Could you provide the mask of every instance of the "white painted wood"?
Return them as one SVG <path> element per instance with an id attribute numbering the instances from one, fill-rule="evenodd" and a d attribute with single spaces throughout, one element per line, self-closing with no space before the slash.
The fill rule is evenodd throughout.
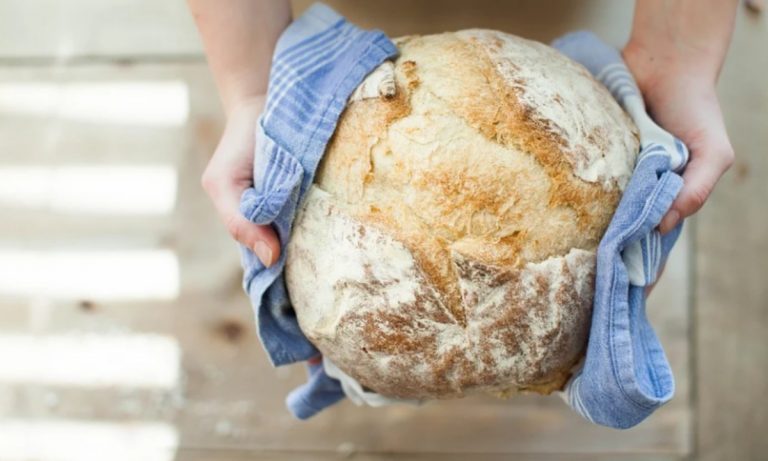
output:
<path id="1" fill-rule="evenodd" d="M 112 0 L 108 1 L 92 0 L 6 0 L 0 3 L 0 58 L 31 58 L 61 61 L 81 57 L 121 58 L 139 56 L 189 55 L 199 57 L 201 53 L 201 47 L 193 21 L 184 0 Z"/>
<path id="2" fill-rule="evenodd" d="M 192 24 L 183 1 L 111 0 L 34 1 L 8 0 L 0 4 L 0 61 L 18 63 L 0 68 L 0 87 L 28 82 L 58 88 L 87 84 L 180 82 L 187 87 L 189 116 L 184 124 L 107 123 L 75 117 L 67 108 L 33 114 L 0 107 L 0 167 L 123 166 L 128 165 L 171 166 L 177 173 L 176 205 L 171 213 L 134 215 L 69 213 L 45 207 L 27 208 L 0 203 L 0 247 L 34 251 L 127 249 L 172 251 L 179 260 L 179 297 L 168 300 L 121 301 L 78 297 L 60 300 L 0 295 L 0 334 L 157 334 L 177 341 L 181 350 L 181 382 L 175 389 L 83 388 L 76 386 L 0 383 L 0 414 L 8 418 L 159 422 L 172 424 L 179 432 L 179 459 L 331 459 L 354 452 L 402 453 L 395 459 L 447 459 L 488 459 L 507 459 L 510 452 L 533 459 L 666 459 L 688 456 L 692 430 L 688 300 L 691 277 L 687 232 L 670 259 L 664 276 L 651 297 L 648 310 L 666 348 L 677 379 L 677 398 L 647 421 L 631 431 L 612 431 L 585 423 L 556 398 L 522 397 L 501 403 L 488 397 L 433 403 L 419 409 L 393 407 L 379 410 L 358 408 L 346 402 L 305 423 L 292 420 L 282 402 L 288 391 L 305 380 L 302 366 L 273 369 L 266 360 L 255 333 L 250 305 L 242 292 L 237 252 L 199 185 L 199 177 L 223 127 L 222 112 Z M 545 41 L 574 28 L 591 28 L 616 45 L 628 34 L 632 2 L 589 1 L 577 7 L 570 2 L 444 2 L 441 10 L 425 3 L 337 0 L 330 3 L 362 25 L 381 27 L 392 35 L 473 27 L 496 27 Z M 89 59 L 116 61 L 139 57 L 135 65 L 86 64 Z M 40 59 L 32 66 L 20 66 L 20 58 Z M 389 459 L 389 455 L 370 454 L 360 459 Z M 145 59 L 165 59 L 168 64 L 146 63 Z M 295 1 L 297 13 L 310 2 Z M 61 65 L 69 58 L 79 65 Z"/>
<path id="3" fill-rule="evenodd" d="M 92 65 L 53 70 L 21 68 L 0 71 L 0 84 L 33 78 L 38 82 L 151 82 L 177 80 L 188 85 L 190 116 L 185 126 L 144 126 L 82 122 L 57 113 L 18 117 L 7 109 L 0 116 L 0 130 L 0 169 L 9 165 L 172 165 L 178 175 L 178 195 L 173 213 L 165 215 L 92 215 L 3 206 L 0 240 L 5 246 L 33 251 L 71 250 L 169 250 L 179 261 L 179 295 L 176 299 L 131 301 L 85 297 L 51 300 L 42 295 L 23 298 L 0 295 L 0 330 L 28 335 L 95 334 L 156 334 L 178 342 L 182 354 L 181 367 L 181 383 L 174 389 L 102 388 L 0 383 L 0 412 L 14 418 L 55 418 L 106 421 L 132 420 L 170 422 L 178 428 L 182 448 L 230 447 L 245 450 L 293 450 L 332 453 L 341 445 L 363 452 L 535 453 L 632 454 L 684 455 L 688 450 L 690 423 L 687 386 L 687 251 L 682 244 L 670 259 L 665 277 L 656 289 L 649 309 L 670 355 L 678 380 L 678 398 L 633 431 L 617 432 L 589 424 L 571 412 L 558 398 L 526 396 L 502 402 L 486 397 L 432 403 L 420 408 L 360 409 L 346 402 L 307 422 L 294 421 L 282 404 L 286 393 L 305 379 L 301 365 L 274 370 L 267 362 L 254 331 L 250 306 L 241 289 L 237 253 L 199 185 L 199 176 L 223 126 L 219 104 L 204 64 L 178 65 L 140 65 L 129 67 Z M 143 280 L 124 280 L 139 290 Z"/>

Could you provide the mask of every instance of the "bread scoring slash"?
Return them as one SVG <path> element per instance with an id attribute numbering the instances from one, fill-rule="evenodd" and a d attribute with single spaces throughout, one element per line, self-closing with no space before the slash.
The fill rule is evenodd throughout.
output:
<path id="1" fill-rule="evenodd" d="M 343 371 L 381 395 L 400 398 L 453 398 L 476 392 L 513 393 L 524 391 L 547 393 L 561 388 L 585 351 L 591 314 L 596 249 L 629 179 L 639 146 L 636 128 L 606 90 L 586 70 L 548 46 L 500 32 L 485 30 L 467 30 L 436 35 L 404 37 L 396 41 L 401 53 L 388 75 L 383 71 L 352 98 L 327 149 L 313 184 L 298 214 L 287 249 L 286 284 L 303 333 Z"/>

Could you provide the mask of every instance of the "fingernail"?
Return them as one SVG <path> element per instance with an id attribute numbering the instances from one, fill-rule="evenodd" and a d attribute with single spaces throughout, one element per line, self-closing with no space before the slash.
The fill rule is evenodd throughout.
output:
<path id="1" fill-rule="evenodd" d="M 665 217 L 662 220 L 659 226 L 659 230 L 661 234 L 665 234 L 675 228 L 678 223 L 680 219 L 680 214 L 674 209 L 669 211 Z"/>
<path id="2" fill-rule="evenodd" d="M 257 241 L 254 247 L 254 251 L 263 264 L 267 267 L 271 266 L 272 262 L 272 251 L 266 243 L 262 241 Z"/>

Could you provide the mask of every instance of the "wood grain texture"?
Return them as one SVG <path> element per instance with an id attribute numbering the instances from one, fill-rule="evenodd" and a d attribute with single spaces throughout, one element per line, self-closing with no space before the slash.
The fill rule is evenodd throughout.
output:
<path id="1" fill-rule="evenodd" d="M 511 457 L 507 454 L 472 454 L 468 455 L 434 454 L 384 453 L 379 454 L 365 453 L 358 453 L 351 451 L 346 447 L 342 447 L 334 453 L 325 454 L 293 452 L 261 452 L 230 450 L 204 450 L 182 449 L 177 454 L 176 461 L 243 461 L 247 460 L 262 461 L 332 461 L 337 460 L 370 461 L 464 461 L 468 459 L 472 461 L 509 461 Z M 515 455 L 514 461 L 662 461 L 682 460 L 684 458 L 653 455 L 591 455 L 585 456 L 569 455 Z"/>
<path id="2" fill-rule="evenodd" d="M 764 77 L 768 71 L 768 55 L 762 47 L 768 42 L 768 18 L 740 14 L 730 54 L 721 77 L 720 92 L 726 121 L 737 159 L 731 171 L 725 176 L 697 218 L 695 243 L 696 247 L 696 376 L 697 452 L 700 460 L 764 460 L 768 454 L 768 408 L 764 396 L 768 394 L 768 277 L 768 157 L 768 86 Z"/>
<path id="3" fill-rule="evenodd" d="M 678 382 L 675 399 L 634 430 L 614 431 L 593 426 L 576 417 L 559 399 L 526 396 L 505 402 L 479 398 L 429 404 L 422 408 L 394 407 L 380 410 L 353 407 L 348 401 L 303 424 L 291 418 L 282 403 L 287 392 L 305 380 L 301 366 L 273 369 L 265 358 L 254 329 L 251 308 L 241 289 L 237 252 L 199 185 L 199 177 L 225 123 L 193 27 L 182 2 L 72 0 L 65 9 L 55 1 L 7 0 L 0 9 L 0 84 L 181 81 L 189 88 L 189 117 L 183 126 L 161 127 L 82 122 L 53 113 L 44 116 L 0 110 L 0 166 L 125 165 L 171 165 L 179 178 L 175 209 L 165 216 L 83 215 L 0 203 L 0 248 L 36 250 L 162 249 L 171 251 L 179 260 L 179 296 L 173 299 L 136 301 L 89 298 L 54 299 L 0 295 L 0 335 L 155 334 L 176 342 L 181 350 L 181 380 L 173 389 L 143 389 L 120 386 L 88 388 L 32 382 L 0 382 L 0 420 L 166 423 L 179 432 L 178 460 L 300 459 L 431 460 L 526 460 L 654 460 L 687 458 L 691 450 L 692 428 L 688 370 L 690 325 L 687 308 L 690 256 L 685 234 L 650 300 L 649 315 L 658 329 Z M 758 308 L 765 298 L 760 253 L 714 241 L 719 232 L 743 232 L 758 251 L 766 222 L 738 215 L 740 209 L 760 214 L 766 166 L 757 148 L 765 145 L 765 99 L 755 97 L 754 86 L 762 74 L 752 69 L 754 40 L 766 38 L 764 31 L 741 38 L 739 74 L 726 69 L 723 88 L 731 92 L 724 108 L 740 134 L 739 149 L 752 149 L 750 160 L 736 170 L 744 180 L 720 186 L 731 189 L 712 210 L 710 233 L 695 236 L 700 252 L 713 245 L 698 266 L 710 284 L 699 283 L 699 301 L 709 298 L 709 314 L 700 316 L 700 349 L 715 361 L 708 367 L 700 363 L 701 394 L 708 400 L 699 405 L 702 436 L 696 440 L 710 459 L 748 459 L 765 452 L 764 415 L 755 403 L 765 388 L 765 371 L 753 365 L 764 357 L 765 311 Z M 423 33 L 471 27 L 492 27 L 545 41 L 575 28 L 591 28 L 618 46 L 628 35 L 631 1 L 539 2 L 440 2 L 387 2 L 336 0 L 329 3 L 365 27 L 381 27 L 390 34 Z M 726 315 L 721 306 L 736 299 L 747 307 L 744 321 Z M 744 376 L 735 383 L 739 396 L 730 389 L 730 376 Z M 732 278 L 719 277 L 724 260 Z M 295 2 L 297 12 L 310 3 L 303 0 Z M 757 116 L 739 115 L 744 106 Z M 108 65 L 85 64 L 93 58 Z"/>
<path id="4" fill-rule="evenodd" d="M 0 59 L 41 62 L 79 62 L 85 60 L 154 60 L 203 59 L 202 47 L 184 0 L 158 2 L 150 0 L 69 0 L 65 3 L 55 0 L 7 0 L 0 3 Z M 585 0 L 577 3 L 566 0 L 553 0 L 543 4 L 534 0 L 520 0 L 513 2 L 499 2 L 495 0 L 478 0 L 472 1 L 396 0 L 384 2 L 373 0 L 331 0 L 327 3 L 362 26 L 381 28 L 390 34 L 432 33 L 471 27 L 493 28 L 540 40 L 550 40 L 558 35 L 577 28 L 587 28 L 599 33 L 613 44 L 620 45 L 628 36 L 633 2 L 629 0 Z M 315 0 L 293 0 L 294 11 L 297 15 Z"/>
<path id="5" fill-rule="evenodd" d="M 512 2 L 500 2 L 496 0 L 477 0 L 470 2 L 463 0 L 432 1 L 428 0 L 392 0 L 385 2 L 373 0 L 327 0 L 327 4 L 364 28 L 378 28 L 392 36 L 438 33 L 469 28 L 491 28 L 546 42 L 575 29 L 591 29 L 612 44 L 621 45 L 629 36 L 633 4 L 632 0 L 585 0 L 577 2 L 566 0 L 550 0 L 543 2 L 532 0 L 519 0 Z M 293 0 L 294 13 L 298 14 L 312 4 L 314 0 Z"/>
<path id="6" fill-rule="evenodd" d="M 23 137 L 8 129 L 0 140 L 0 165 L 72 165 L 171 164 L 179 178 L 177 205 L 169 215 L 110 216 L 57 213 L 44 209 L 28 209 L 7 204 L 1 206 L 0 238 L 12 247 L 30 249 L 169 249 L 179 258 L 180 293 L 176 299 L 136 301 L 92 298 L 36 299 L 0 296 L 0 330 L 5 334 L 41 335 L 80 334 L 122 335 L 153 334 L 176 341 L 181 349 L 181 381 L 172 389 L 143 389 L 113 386 L 90 388 L 32 382 L 0 384 L 0 412 L 8 418 L 30 420 L 163 422 L 178 429 L 180 448 L 195 450 L 222 447 L 255 452 L 293 450 L 325 456 L 343 446 L 361 453 L 483 453 L 615 455 L 646 453 L 662 456 L 681 456 L 688 452 L 690 429 L 687 383 L 687 354 L 685 292 L 675 288 L 673 281 L 688 280 L 684 245 L 670 259 L 667 279 L 659 285 L 649 308 L 669 352 L 679 383 L 677 398 L 636 429 L 619 432 L 591 425 L 570 411 L 557 397 L 541 398 L 526 396 L 501 402 L 488 397 L 430 403 L 423 407 L 357 408 L 347 401 L 306 422 L 295 421 L 282 403 L 287 392 L 305 380 L 302 366 L 273 369 L 266 360 L 255 333 L 250 305 L 241 290 L 238 255 L 199 185 L 199 177 L 222 127 L 221 112 L 204 64 L 119 66 L 92 65 L 53 70 L 24 68 L 0 69 L 0 84 L 33 78 L 39 82 L 152 81 L 179 79 L 189 86 L 190 114 L 185 126 L 159 128 L 87 123 L 55 115 L 0 114 L 0 127 L 9 119 Z M 45 142 L 53 135 L 62 142 Z"/>
<path id="7" fill-rule="evenodd" d="M 20 0 L 0 1 L 0 57 L 6 59 L 63 62 L 86 59 L 116 59 L 147 58 L 156 59 L 169 56 L 201 57 L 202 48 L 191 16 L 188 11 L 184 0 L 156 2 L 149 0 L 113 0 L 106 2 L 95 0 L 70 0 L 63 2 L 56 0 L 39 0 L 32 2 Z"/>

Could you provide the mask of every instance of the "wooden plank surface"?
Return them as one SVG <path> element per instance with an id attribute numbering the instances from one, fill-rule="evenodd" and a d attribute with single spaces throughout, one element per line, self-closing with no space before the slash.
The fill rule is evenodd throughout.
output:
<path id="1" fill-rule="evenodd" d="M 62 62 L 86 58 L 107 59 L 145 58 L 156 59 L 165 56 L 200 56 L 202 48 L 195 27 L 184 0 L 157 1 L 147 0 L 68 0 L 64 2 L 57 0 L 7 0 L 0 3 L 0 54 L 1 58 L 44 62 L 52 60 Z"/>
<path id="2" fill-rule="evenodd" d="M 391 0 L 384 2 L 373 0 L 330 0 L 326 3 L 362 27 L 381 29 L 391 36 L 414 34 L 426 34 L 470 28 L 487 28 L 506 31 L 525 37 L 547 42 L 563 34 L 578 29 L 590 29 L 612 44 L 621 45 L 629 36 L 633 4 L 632 0 L 590 0 L 575 2 L 568 0 L 549 0 L 545 2 L 534 0 L 519 0 L 512 2 L 501 2 L 494 0 L 476 0 L 469 2 L 462 0 L 451 0 L 433 1 Z M 314 0 L 293 0 L 294 12 L 298 14 L 312 4 Z"/>
<path id="3" fill-rule="evenodd" d="M 726 121 L 737 158 L 736 162 L 699 215 L 696 227 L 696 350 L 697 452 L 700 460 L 764 460 L 768 455 L 768 407 L 763 396 L 768 395 L 768 88 L 765 81 L 768 70 L 768 18 L 761 16 L 739 15 L 731 52 L 721 76 L 720 93 Z"/>
<path id="4" fill-rule="evenodd" d="M 179 59 L 202 59 L 202 48 L 184 0 L 155 1 L 151 0 L 68 0 L 64 2 L 57 0 L 6 0 L 0 3 L 0 59 L 40 62 L 63 62 L 88 60 Z M 431 33 L 473 27 L 485 27 L 511 31 L 524 36 L 548 41 L 560 34 L 578 28 L 586 28 L 596 31 L 612 43 L 621 44 L 628 36 L 633 1 L 629 0 L 584 0 L 576 3 L 568 0 L 498 2 L 494 0 L 478 0 L 467 2 L 462 0 L 428 1 L 393 0 L 382 2 L 375 0 L 333 0 L 326 2 L 364 27 L 378 27 L 391 34 Z M 298 14 L 314 0 L 294 0 L 294 11 Z"/>
<path id="5" fill-rule="evenodd" d="M 467 455 L 435 454 L 417 454 L 389 453 L 383 454 L 357 453 L 348 450 L 348 447 L 341 447 L 336 453 L 330 454 L 305 453 L 297 452 L 261 452 L 229 450 L 196 450 L 184 449 L 179 451 L 175 461 L 243 461 L 247 460 L 270 461 L 295 461 L 299 460 L 318 461 L 350 460 L 359 461 L 467 461 Z M 675 457 L 652 455 L 592 455 L 586 456 L 570 455 L 518 455 L 514 456 L 515 461 L 658 461 L 669 461 L 683 459 Z M 472 454 L 471 461 L 509 461 L 511 457 L 507 454 Z"/>
<path id="6" fill-rule="evenodd" d="M 188 91 L 189 117 L 183 124 L 89 123 L 61 114 L 0 113 L 0 167 L 89 165 L 102 166 L 170 166 L 178 176 L 175 206 L 168 214 L 80 214 L 43 207 L 0 206 L 0 250 L 168 250 L 179 262 L 179 294 L 171 299 L 124 300 L 74 297 L 65 299 L 0 295 L 0 338 L 24 335 L 47 337 L 90 334 L 108 337 L 155 335 L 179 346 L 180 381 L 171 388 L 61 385 L 32 382 L 0 383 L 0 420 L 31 424 L 59 421 L 75 425 L 162 424 L 175 431 L 176 459 L 361 459 L 510 459 L 536 460 L 587 459 L 764 459 L 767 452 L 768 409 L 760 403 L 768 388 L 765 361 L 768 356 L 768 315 L 766 222 L 768 119 L 767 57 L 761 46 L 768 42 L 765 17 L 740 15 L 734 45 L 720 82 L 723 107 L 739 159 L 699 217 L 692 235 L 683 238 L 648 306 L 673 366 L 678 386 L 676 399 L 635 430 L 621 432 L 605 430 L 582 422 L 556 398 L 524 397 L 501 403 L 484 397 L 430 404 L 422 408 L 359 409 L 347 402 L 306 423 L 295 422 L 283 408 L 284 395 L 305 378 L 300 365 L 275 370 L 267 363 L 254 332 L 249 304 L 240 290 L 237 255 L 200 188 L 198 178 L 223 126 L 221 112 L 184 2 L 74 0 L 70 2 L 9 0 L 0 4 L 0 83 L 77 84 L 127 82 L 180 82 Z M 590 28 L 617 45 L 627 37 L 632 1 L 539 2 L 445 1 L 436 8 L 434 2 L 335 0 L 328 3 L 365 27 L 380 27 L 390 34 L 427 33 L 469 27 L 491 27 L 546 41 L 570 29 Z M 695 375 L 689 375 L 689 333 L 695 334 Z M 695 258 L 695 293 L 685 291 L 692 276 L 687 260 Z M 311 2 L 297 0 L 294 9 L 298 13 Z M 693 325 L 687 311 L 695 301 Z"/>
<path id="7" fill-rule="evenodd" d="M 485 397 L 427 404 L 420 408 L 400 406 L 382 409 L 358 408 L 346 401 L 307 422 L 297 422 L 287 413 L 283 401 L 287 392 L 305 379 L 301 365 L 274 370 L 267 362 L 255 335 L 249 303 L 241 291 L 238 255 L 199 186 L 199 176 L 222 128 L 221 114 L 205 64 L 155 65 L 86 65 L 46 71 L 38 68 L 17 68 L 0 70 L 0 86 L 33 79 L 40 84 L 82 84 L 111 82 L 156 82 L 181 81 L 188 88 L 189 116 L 182 126 L 144 126 L 139 124 L 84 121 L 56 111 L 20 114 L 5 112 L 0 115 L 0 127 L 13 120 L 0 139 L 0 167 L 28 165 L 63 167 L 67 165 L 172 165 L 178 176 L 177 201 L 171 213 L 150 215 L 79 214 L 6 204 L 1 207 L 0 246 L 34 251 L 57 250 L 168 250 L 179 260 L 179 295 L 168 299 L 120 300 L 90 296 L 46 297 L 44 292 L 34 297 L 0 297 L 0 336 L 22 334 L 38 339 L 95 335 L 95 341 L 135 337 L 166 340 L 180 348 L 180 362 L 166 364 L 180 369 L 180 381 L 171 387 L 101 386 L 31 382 L 0 383 L 0 412 L 12 420 L 31 424 L 58 420 L 77 428 L 85 422 L 108 426 L 123 422 L 170 425 L 176 432 L 182 450 L 229 449 L 279 452 L 285 450 L 332 455 L 341 447 L 361 453 L 486 453 L 614 455 L 640 453 L 676 456 L 688 453 L 690 430 L 687 384 L 687 315 L 685 290 L 674 289 L 675 282 L 685 286 L 688 277 L 686 245 L 681 245 L 670 262 L 667 279 L 654 292 L 650 314 L 658 324 L 679 380 L 677 399 L 633 431 L 618 432 L 591 425 L 572 413 L 558 398 L 525 396 L 504 402 Z M 139 278 L 124 283 L 150 283 Z M 13 133 L 25 133 L 21 140 Z"/>

